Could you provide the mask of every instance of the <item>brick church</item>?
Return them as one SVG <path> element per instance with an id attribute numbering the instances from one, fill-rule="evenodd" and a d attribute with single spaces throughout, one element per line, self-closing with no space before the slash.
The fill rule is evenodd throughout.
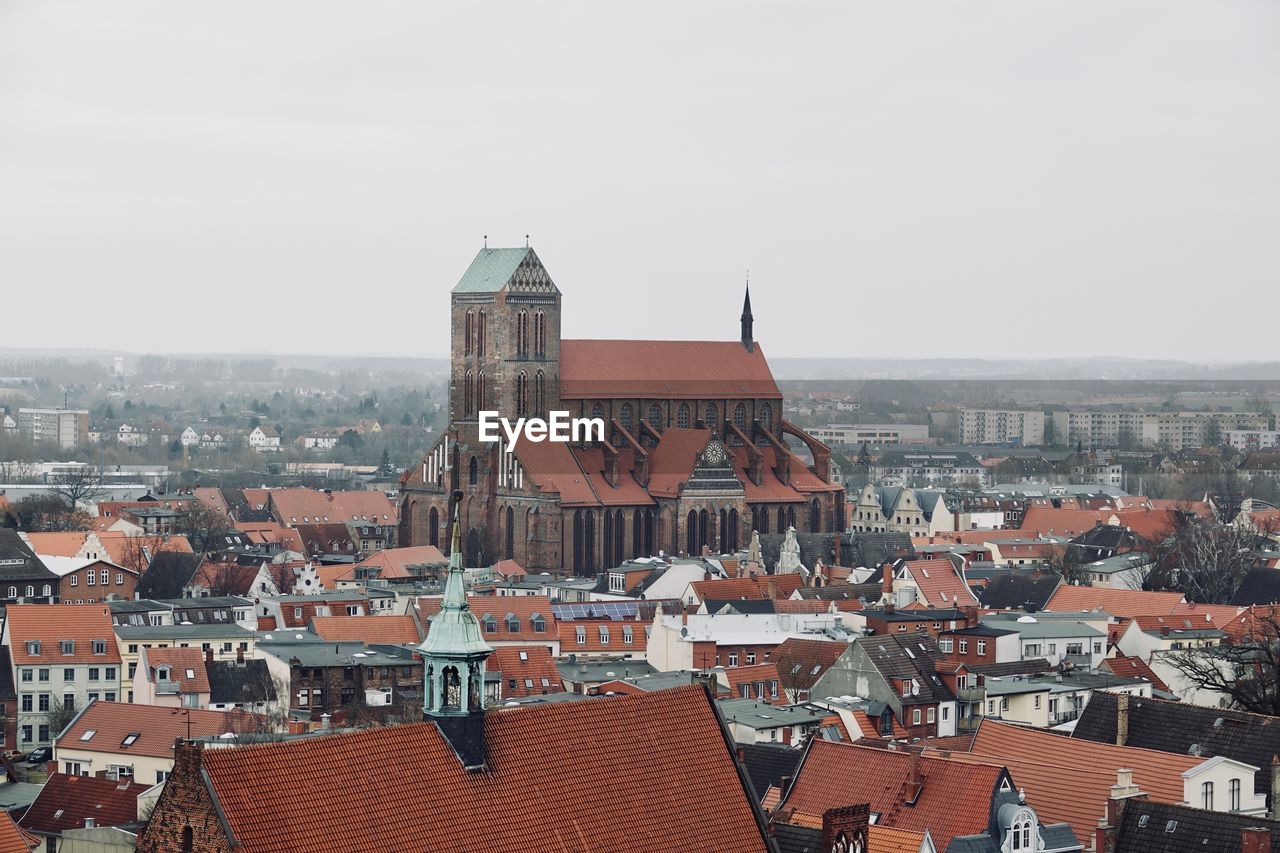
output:
<path id="1" fill-rule="evenodd" d="M 401 478 L 401 545 L 444 545 L 450 541 L 451 493 L 462 492 L 459 511 L 465 563 L 477 567 L 512 558 L 527 568 L 593 575 L 631 558 L 666 553 L 732 552 L 746 547 L 753 529 L 765 534 L 794 526 L 802 532 L 841 531 L 845 492 L 830 480 L 829 448 L 784 419 L 781 394 L 754 335 L 749 293 L 744 302 L 739 341 L 561 339 L 561 294 L 532 248 L 484 248 L 451 293 L 450 426 L 420 463 Z M 511 453 L 500 443 L 481 443 L 477 412 L 496 409 L 504 418 L 543 417 L 555 409 L 605 421 L 605 440 L 573 444 L 519 440 Z"/>

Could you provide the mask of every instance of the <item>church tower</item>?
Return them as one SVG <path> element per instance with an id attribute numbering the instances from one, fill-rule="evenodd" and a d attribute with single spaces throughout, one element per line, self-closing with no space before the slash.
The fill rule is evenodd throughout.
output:
<path id="1" fill-rule="evenodd" d="M 746 289 L 743 310 L 741 317 L 741 342 L 748 352 L 754 352 L 753 327 L 753 316 L 751 308 L 748 282 Z"/>
<path id="2" fill-rule="evenodd" d="M 561 294 L 532 248 L 487 248 L 482 248 L 451 293 L 451 347 L 450 422 L 454 425 L 477 421 L 479 410 L 496 410 L 506 418 L 545 416 L 547 411 L 558 408 L 561 313 Z"/>
<path id="3" fill-rule="evenodd" d="M 469 610 L 464 580 L 457 506 L 459 502 L 455 496 L 453 529 L 448 576 L 440 610 L 431 623 L 426 640 L 419 647 L 424 666 L 424 720 L 435 723 L 467 770 L 482 769 L 486 763 L 484 728 L 484 692 L 485 662 L 493 650 L 484 640 L 478 618 Z"/>

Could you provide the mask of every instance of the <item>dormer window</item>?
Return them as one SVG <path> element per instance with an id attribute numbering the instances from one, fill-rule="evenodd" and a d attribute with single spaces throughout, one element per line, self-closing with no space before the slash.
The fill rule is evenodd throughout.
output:
<path id="1" fill-rule="evenodd" d="M 41 645 L 39 640 L 30 640 L 25 642 L 26 651 L 29 656 L 39 656 L 41 653 Z"/>
<path id="2" fill-rule="evenodd" d="M 156 678 L 157 682 L 165 682 L 169 681 L 170 670 L 168 666 L 160 666 L 156 668 Z"/>
<path id="3" fill-rule="evenodd" d="M 60 643 L 60 651 L 62 655 L 73 655 L 74 653 L 75 645 L 74 640 L 62 640 Z"/>
<path id="4" fill-rule="evenodd" d="M 93 640 L 92 643 L 93 655 L 106 655 L 106 640 Z"/>

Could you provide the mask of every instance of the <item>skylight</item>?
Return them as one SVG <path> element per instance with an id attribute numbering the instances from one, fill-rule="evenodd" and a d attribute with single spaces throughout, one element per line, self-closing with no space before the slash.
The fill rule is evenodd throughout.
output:
<path id="1" fill-rule="evenodd" d="M 140 732 L 130 732 L 124 738 L 121 745 L 124 747 L 128 747 L 134 744 L 140 737 Z"/>
<path id="2" fill-rule="evenodd" d="M 92 729 L 88 729 L 82 734 L 79 739 L 80 741 L 85 742 L 90 741 L 96 734 L 96 730 Z"/>

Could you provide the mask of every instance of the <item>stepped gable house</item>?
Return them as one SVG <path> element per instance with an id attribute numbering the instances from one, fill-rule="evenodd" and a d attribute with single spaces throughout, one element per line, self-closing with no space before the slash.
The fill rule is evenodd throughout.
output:
<path id="1" fill-rule="evenodd" d="M 449 495 L 462 489 L 461 520 L 466 565 L 475 567 L 510 558 L 527 567 L 591 575 L 629 559 L 659 552 L 701 554 L 704 547 L 723 552 L 745 548 L 753 528 L 761 533 L 838 531 L 844 512 L 842 488 L 831 482 L 829 448 L 782 418 L 782 396 L 754 334 L 749 292 L 743 304 L 740 341 L 581 340 L 561 339 L 561 294 L 532 248 L 483 248 L 451 293 L 450 426 L 418 466 L 411 467 L 401 480 L 401 545 L 442 545 L 448 542 Z M 501 442 L 480 443 L 478 411 L 497 410 L 505 418 L 544 417 L 554 410 L 605 421 L 605 440 L 570 444 L 521 440 L 506 454 Z M 783 437 L 791 436 L 808 449 L 803 460 Z"/>

